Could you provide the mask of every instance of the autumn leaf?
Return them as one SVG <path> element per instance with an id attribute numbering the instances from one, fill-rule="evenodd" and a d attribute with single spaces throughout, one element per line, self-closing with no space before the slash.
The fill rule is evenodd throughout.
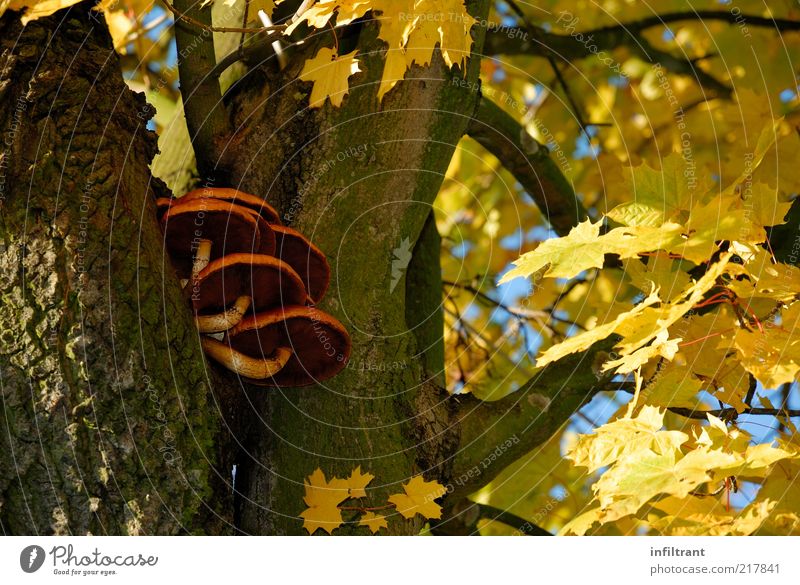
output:
<path id="1" fill-rule="evenodd" d="M 326 26 L 335 18 L 336 25 L 344 25 L 364 16 L 369 11 L 381 13 L 378 37 L 388 44 L 383 74 L 378 91 L 379 100 L 402 79 L 405 73 L 413 64 L 426 65 L 430 63 L 434 49 L 438 46 L 446 64 L 450 67 L 457 64 L 463 65 L 470 53 L 472 42 L 470 30 L 477 21 L 467 13 L 463 0 L 319 0 L 286 29 L 285 34 L 292 34 L 302 22 L 318 29 Z M 341 91 L 342 82 L 346 87 L 348 74 L 343 68 L 331 73 L 336 78 L 329 82 Z"/>
<path id="2" fill-rule="evenodd" d="M 357 498 L 366 497 L 366 492 L 364 488 L 374 479 L 374 475 L 368 473 L 362 474 L 360 465 L 353 470 L 353 471 L 347 480 L 347 484 L 350 490 L 350 497 Z"/>
<path id="3" fill-rule="evenodd" d="M 547 267 L 543 276 L 551 278 L 572 278 L 584 271 L 593 268 L 603 268 L 606 254 L 616 254 L 622 259 L 634 257 L 642 253 L 672 247 L 682 230 L 678 224 L 669 224 L 659 227 L 641 226 L 616 228 L 603 235 L 599 235 L 602 222 L 593 223 L 588 219 L 571 230 L 567 236 L 544 241 L 534 251 L 526 253 L 514 262 L 515 268 L 504 275 L 500 281 L 500 285 L 520 276 L 528 277 Z"/>
<path id="4" fill-rule="evenodd" d="M 22 18 L 22 23 L 26 24 L 31 21 L 51 15 L 60 10 L 78 3 L 80 0 L 12 0 L 8 1 L 0 2 L 0 17 L 4 14 L 6 10 L 24 11 Z"/>
<path id="5" fill-rule="evenodd" d="M 365 526 L 369 528 L 373 534 L 377 533 L 382 528 L 388 528 L 388 524 L 384 516 L 378 515 L 371 511 L 366 511 L 360 519 L 359 526 Z"/>
<path id="6" fill-rule="evenodd" d="M 323 472 L 318 468 L 308 478 L 304 483 L 305 487 L 305 495 L 304 500 L 308 508 L 300 514 L 304 521 L 304 527 L 310 535 L 320 528 L 331 534 L 333 530 L 339 527 L 343 521 L 338 505 L 351 496 L 347 481 L 335 477 L 327 481 Z"/>
<path id="7" fill-rule="evenodd" d="M 341 106 L 344 97 L 348 92 L 348 77 L 360 71 L 356 57 L 357 50 L 339 57 L 333 49 L 322 47 L 314 58 L 306 61 L 299 77 L 302 81 L 309 81 L 314 83 L 309 100 L 309 106 L 313 108 L 322 107 L 328 97 L 334 106 Z"/>
<path id="8" fill-rule="evenodd" d="M 692 202 L 703 189 L 690 182 L 687 172 L 688 162 L 678 153 L 673 153 L 660 160 L 661 169 L 655 169 L 645 162 L 631 169 L 630 173 L 625 173 L 620 188 L 632 201 L 619 205 L 607 213 L 608 217 L 617 222 L 627 226 L 646 226 L 657 227 L 671 221 L 682 223 L 682 213 L 687 213 L 691 206 Z"/>
<path id="9" fill-rule="evenodd" d="M 429 519 L 437 519 L 441 517 L 441 508 L 434 500 L 446 493 L 447 489 L 436 481 L 427 482 L 420 476 L 416 476 L 403 486 L 405 494 L 395 494 L 388 497 L 389 502 L 395 505 L 399 513 L 408 519 L 417 514 Z"/>

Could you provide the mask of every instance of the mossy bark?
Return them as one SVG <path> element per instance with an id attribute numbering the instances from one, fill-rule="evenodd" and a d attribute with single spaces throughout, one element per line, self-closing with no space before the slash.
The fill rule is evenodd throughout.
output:
<path id="1" fill-rule="evenodd" d="M 350 90 L 341 108 L 307 109 L 308 84 L 293 81 L 299 71 L 289 67 L 282 78 L 269 81 L 259 78 L 237 95 L 233 107 L 240 136 L 232 183 L 264 195 L 282 211 L 285 220 L 308 235 L 329 257 L 333 281 L 321 308 L 337 316 L 348 328 L 354 344 L 350 364 L 340 375 L 317 386 L 277 391 L 248 389 L 254 423 L 247 445 L 245 496 L 241 512 L 241 529 L 249 533 L 302 533 L 303 480 L 319 466 L 328 476 L 346 477 L 355 466 L 376 475 L 368 490 L 369 505 L 381 505 L 416 473 L 446 482 L 446 457 L 455 448 L 457 432 L 450 423 L 450 400 L 437 380 L 444 368 L 441 336 L 439 246 L 430 212 L 450 159 L 475 107 L 478 93 L 466 91 L 453 78 L 467 78 L 477 88 L 478 59 L 472 58 L 464 70 L 448 70 L 437 51 L 431 67 L 410 69 L 400 83 L 379 103 L 376 90 L 383 70 L 385 44 L 377 38 L 377 24 L 368 24 L 361 30 L 357 45 L 361 72 L 350 78 Z M 409 521 L 388 511 L 391 533 L 416 534 L 422 525 L 419 517 Z M 427 246 L 415 247 L 427 222 L 434 233 Z M 472 14 L 485 17 L 486 1 L 470 4 Z M 476 26 L 474 52 L 480 54 L 482 31 Z M 367 529 L 349 525 L 340 532 L 367 533 Z"/>
<path id="2" fill-rule="evenodd" d="M 225 531 L 224 498 L 209 498 L 213 490 L 222 491 L 216 471 L 215 436 L 220 425 L 197 337 L 178 284 L 162 252 L 162 243 L 153 205 L 154 188 L 148 168 L 155 147 L 154 137 L 145 127 L 151 114 L 143 98 L 127 90 L 106 27 L 88 2 L 21 27 L 19 14 L 8 12 L 0 21 L 0 129 L 4 135 L 0 149 L 0 292 L 0 381 L 4 416 L 0 424 L 0 526 L 5 534 L 166 534 Z"/>

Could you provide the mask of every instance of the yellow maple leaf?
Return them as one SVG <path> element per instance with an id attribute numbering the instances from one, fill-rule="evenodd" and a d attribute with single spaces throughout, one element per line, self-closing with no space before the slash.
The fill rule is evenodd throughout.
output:
<path id="1" fill-rule="evenodd" d="M 434 500 L 446 493 L 447 489 L 436 481 L 427 482 L 420 476 L 416 476 L 403 486 L 405 494 L 393 494 L 387 500 L 396 506 L 399 513 L 406 518 L 411 518 L 417 514 L 429 519 L 440 519 L 442 509 Z"/>
<path id="2" fill-rule="evenodd" d="M 662 330 L 656 336 L 652 343 L 634 351 L 615 360 L 606 362 L 602 367 L 603 372 L 614 368 L 616 373 L 621 374 L 631 373 L 639 368 L 655 357 L 661 356 L 668 360 L 672 360 L 678 351 L 681 338 L 668 339 L 670 333 L 666 330 Z"/>
<path id="3" fill-rule="evenodd" d="M 794 333 L 800 326 L 800 304 L 796 303 L 780 314 L 780 326 L 770 321 L 759 330 L 749 331 L 745 329 L 738 329 L 733 338 L 733 345 L 739 352 L 739 361 L 744 368 L 753 375 L 767 388 L 776 388 L 783 384 L 795 381 L 800 373 L 800 346 L 794 338 Z"/>
<path id="4" fill-rule="evenodd" d="M 644 404 L 666 407 L 668 406 L 693 407 L 697 405 L 697 393 L 703 388 L 703 384 L 694 376 L 688 367 L 669 364 L 658 373 L 655 379 L 649 382 L 647 387 L 643 392 L 643 400 Z"/>
<path id="5" fill-rule="evenodd" d="M 703 193 L 705 186 L 691 183 L 686 175 L 687 162 L 680 153 L 672 153 L 661 160 L 661 169 L 653 169 L 646 162 L 632 168 L 630 172 L 623 175 L 622 183 L 619 187 L 630 201 L 617 206 L 606 215 L 613 220 L 626 226 L 646 226 L 657 227 L 670 221 L 683 222 L 694 198 Z"/>
<path id="6" fill-rule="evenodd" d="M 541 355 L 537 357 L 536 366 L 541 367 L 558 360 L 567 355 L 587 349 L 597 342 L 606 338 L 615 332 L 615 330 L 628 320 L 639 314 L 652 305 L 660 301 L 657 294 L 653 293 L 629 311 L 620 313 L 614 320 L 568 338 L 562 342 L 554 345 L 549 348 Z"/>
<path id="7" fill-rule="evenodd" d="M 290 36 L 298 26 L 304 22 L 315 28 L 322 28 L 327 25 L 333 16 L 337 15 L 336 21 L 337 25 L 344 25 L 364 16 L 367 12 L 375 7 L 375 3 L 370 0 L 318 0 L 302 14 L 300 18 L 291 23 L 284 33 Z"/>
<path id="8" fill-rule="evenodd" d="M 680 431 L 662 431 L 664 412 L 656 407 L 644 405 L 636 417 L 624 417 L 601 426 L 592 435 L 568 436 L 568 443 L 565 456 L 573 461 L 575 465 L 587 467 L 590 474 L 638 451 L 650 450 L 659 454 L 673 451 L 688 441 L 690 436 Z"/>
<path id="9" fill-rule="evenodd" d="M 299 515 L 304 519 L 304 527 L 310 535 L 320 528 L 331 534 L 333 530 L 339 527 L 343 521 L 338 505 L 350 497 L 348 481 L 334 477 L 328 482 L 321 469 L 317 468 L 304 483 L 305 487 L 305 495 L 304 500 L 308 508 Z"/>
<path id="10" fill-rule="evenodd" d="M 382 528 L 388 528 L 388 524 L 384 516 L 378 515 L 371 511 L 366 511 L 359 521 L 359 526 L 365 526 L 369 528 L 373 534 L 377 533 Z"/>
<path id="11" fill-rule="evenodd" d="M 333 106 L 340 106 L 344 97 L 348 92 L 348 77 L 360 71 L 356 57 L 357 50 L 339 57 L 333 49 L 322 47 L 314 57 L 306 61 L 299 77 L 301 80 L 313 82 L 313 88 L 309 100 L 309 107 L 315 108 L 322 107 L 329 97 Z"/>
<path id="12" fill-rule="evenodd" d="M 571 278 L 588 269 L 603 267 L 605 254 L 616 254 L 622 259 L 634 257 L 641 253 L 671 248 L 679 240 L 682 227 L 677 224 L 665 224 L 659 227 L 645 226 L 637 226 L 616 228 L 600 236 L 601 221 L 594 223 L 587 219 L 571 230 L 567 236 L 544 241 L 534 250 L 524 254 L 514 262 L 515 268 L 504 275 L 500 281 L 500 285 L 522 275 L 526 277 L 538 272 L 547 266 L 543 276 L 553 278 Z"/>
<path id="13" fill-rule="evenodd" d="M 362 474 L 360 465 L 354 469 L 347 481 L 347 485 L 349 486 L 350 493 L 350 497 L 357 498 L 366 497 L 366 492 L 364 488 L 374 479 L 374 475 L 368 473 Z"/>
<path id="14" fill-rule="evenodd" d="M 447 66 L 463 64 L 470 53 L 472 42 L 470 30 L 477 21 L 467 12 L 463 0 L 320 0 L 303 13 L 301 17 L 286 29 L 285 34 L 291 34 L 303 21 L 314 28 L 321 28 L 329 24 L 334 17 L 337 26 L 348 24 L 372 10 L 379 15 L 380 27 L 378 37 L 388 44 L 383 74 L 378 91 L 379 100 L 402 79 L 407 69 L 415 64 L 422 66 L 430 63 L 434 49 L 438 46 Z M 339 81 L 346 83 L 346 77 L 339 71 Z"/>

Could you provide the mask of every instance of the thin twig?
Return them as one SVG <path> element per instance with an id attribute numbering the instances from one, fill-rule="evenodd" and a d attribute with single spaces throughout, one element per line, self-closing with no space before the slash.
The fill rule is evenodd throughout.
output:
<path id="1" fill-rule="evenodd" d="M 591 137 L 588 132 L 588 126 L 593 125 L 586 122 L 580 109 L 553 55 L 549 51 L 545 57 L 554 73 L 559 84 L 572 110 L 580 129 L 586 135 L 587 140 L 591 141 Z M 523 23 L 528 31 L 534 38 L 538 42 L 542 42 L 539 28 L 535 26 L 530 22 L 525 14 L 514 0 L 505 0 L 510 7 L 517 15 Z"/>
<path id="2" fill-rule="evenodd" d="M 242 28 L 246 27 L 249 15 L 249 10 L 250 0 L 245 0 L 245 3 L 243 11 L 242 20 Z M 244 44 L 245 39 L 247 33 L 242 32 L 240 37 L 240 41 L 238 46 L 238 50 L 241 51 Z"/>

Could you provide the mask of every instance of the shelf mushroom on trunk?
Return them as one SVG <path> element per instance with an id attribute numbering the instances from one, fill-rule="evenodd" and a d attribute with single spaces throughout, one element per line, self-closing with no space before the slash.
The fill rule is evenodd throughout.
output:
<path id="1" fill-rule="evenodd" d="M 179 278 L 193 285 L 185 290 L 190 297 L 202 346 L 207 356 L 254 384 L 278 386 L 302 386 L 322 381 L 336 374 L 346 365 L 351 349 L 351 341 L 345 328 L 338 320 L 312 306 L 323 298 L 330 280 L 330 269 L 324 253 L 295 229 L 281 226 L 277 212 L 261 198 L 228 188 L 206 188 L 193 191 L 180 198 L 159 198 L 156 203 L 168 251 Z"/>
<path id="2" fill-rule="evenodd" d="M 179 199 L 179 201 L 193 201 L 207 199 L 223 201 L 236 204 L 249 209 L 257 213 L 265 219 L 269 224 L 281 224 L 280 218 L 278 212 L 268 203 L 263 199 L 257 196 L 246 193 L 233 188 L 201 188 L 189 192 Z"/>
<path id="3" fill-rule="evenodd" d="M 207 337 L 202 337 L 202 345 L 207 355 L 254 384 L 287 387 L 303 386 L 321 382 L 335 375 L 346 365 L 351 349 L 350 337 L 342 324 L 333 317 L 314 307 L 298 305 L 279 308 L 245 317 L 227 333 L 223 341 Z"/>
<path id="4" fill-rule="evenodd" d="M 283 226 L 272 226 L 276 239 L 276 248 L 275 255 L 288 264 L 300 275 L 307 289 L 309 300 L 315 304 L 323 298 L 330 282 L 330 268 L 324 253 L 299 232 L 291 228 Z"/>
<path id="5" fill-rule="evenodd" d="M 183 279 L 193 278 L 212 260 L 231 253 L 248 252 L 273 253 L 275 248 L 275 236 L 268 224 L 260 222 L 248 209 L 227 202 L 211 200 L 196 200 L 171 205 L 160 219 L 165 236 L 165 244 L 179 277 Z"/>
<path id="6" fill-rule="evenodd" d="M 212 333 L 226 331 L 238 323 L 248 311 L 258 312 L 279 306 L 305 303 L 307 292 L 299 276 L 289 265 L 274 257 L 260 254 L 237 253 L 224 256 L 211 262 L 199 272 L 193 285 L 191 297 L 198 330 L 202 333 Z"/>

